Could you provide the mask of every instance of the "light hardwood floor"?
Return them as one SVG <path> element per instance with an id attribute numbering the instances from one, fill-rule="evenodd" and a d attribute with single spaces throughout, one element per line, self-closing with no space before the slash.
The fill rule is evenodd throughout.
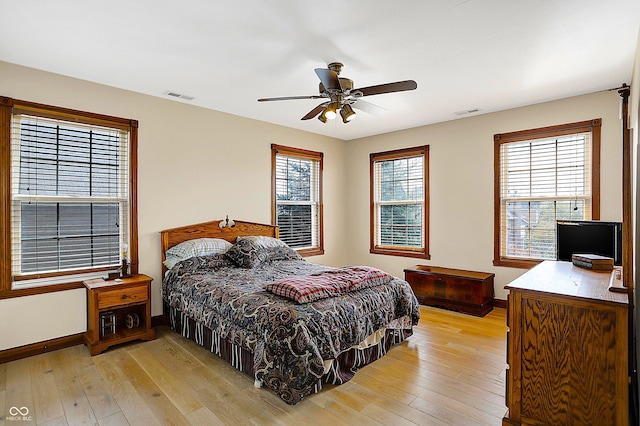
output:
<path id="1" fill-rule="evenodd" d="M 295 406 L 288 406 L 267 389 L 256 389 L 249 377 L 235 370 L 210 353 L 163 327 L 157 329 L 158 338 L 154 341 L 134 343 L 114 347 L 100 355 L 91 357 L 85 345 L 81 345 L 0 365 L 0 425 L 51 424 L 149 425 L 156 424 L 233 425 L 249 424 L 298 425 L 499 425 L 506 410 L 504 401 L 506 334 L 505 309 L 494 309 L 484 319 L 425 306 L 421 310 L 422 318 L 412 337 L 401 345 L 391 349 L 385 357 L 361 369 L 351 381 L 341 386 L 326 386 L 320 393 L 309 396 Z M 28 407 L 30 421 L 23 421 L 20 414 L 12 418 L 9 412 L 12 407 Z"/>

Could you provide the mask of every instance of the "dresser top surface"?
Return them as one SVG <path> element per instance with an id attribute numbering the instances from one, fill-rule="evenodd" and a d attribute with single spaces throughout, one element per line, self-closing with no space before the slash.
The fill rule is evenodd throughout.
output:
<path id="1" fill-rule="evenodd" d="M 542 292 L 557 295 L 612 302 L 617 303 L 628 304 L 628 295 L 624 293 L 617 293 L 608 290 L 610 282 L 615 271 L 594 271 L 578 267 L 569 262 L 559 261 L 544 261 L 505 286 L 506 290 L 524 290 Z"/>

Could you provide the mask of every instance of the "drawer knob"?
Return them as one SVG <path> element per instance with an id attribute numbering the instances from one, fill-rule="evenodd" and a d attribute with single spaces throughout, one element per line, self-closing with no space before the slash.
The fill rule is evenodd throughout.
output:
<path id="1" fill-rule="evenodd" d="M 129 297 L 125 294 L 122 295 L 122 300 L 128 299 L 126 298 Z"/>

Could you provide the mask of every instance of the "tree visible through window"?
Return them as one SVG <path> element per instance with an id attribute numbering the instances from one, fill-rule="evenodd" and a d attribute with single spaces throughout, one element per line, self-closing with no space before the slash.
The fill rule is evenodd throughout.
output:
<path id="1" fill-rule="evenodd" d="M 584 220 L 599 218 L 599 164 L 600 120 L 589 121 L 526 131 L 495 135 L 496 166 L 495 177 L 499 189 L 496 194 L 496 251 L 494 265 L 526 266 L 544 259 L 556 259 L 556 220 Z"/>
<path id="2" fill-rule="evenodd" d="M 371 237 L 371 252 L 416 257 L 428 257 L 427 243 L 428 239 L 428 206 L 427 202 L 428 184 L 428 146 L 373 154 L 370 157 L 371 177 L 371 219 L 373 231 Z"/>
<path id="3" fill-rule="evenodd" d="M 322 153 L 280 146 L 272 145 L 273 180 L 272 191 L 274 223 L 279 227 L 279 235 L 281 239 L 304 255 L 323 254 L 323 248 L 321 187 L 322 177 Z"/>

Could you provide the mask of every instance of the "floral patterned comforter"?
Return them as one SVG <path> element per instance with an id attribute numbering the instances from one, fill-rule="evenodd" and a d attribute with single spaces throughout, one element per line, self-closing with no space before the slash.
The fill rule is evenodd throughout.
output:
<path id="1" fill-rule="evenodd" d="M 419 305 L 408 283 L 395 277 L 387 284 L 364 288 L 339 297 L 327 298 L 308 303 L 299 304 L 262 289 L 268 283 L 291 276 L 302 276 L 334 269 L 302 260 L 283 260 L 263 263 L 253 268 L 240 268 L 223 255 L 192 257 L 180 262 L 170 270 L 163 281 L 163 297 L 171 307 L 176 308 L 233 343 L 253 351 L 255 376 L 288 403 L 294 404 L 310 393 L 320 377 L 324 374 L 324 360 L 334 359 L 340 353 L 363 341 L 375 332 L 385 327 L 410 329 L 419 322 Z"/>

